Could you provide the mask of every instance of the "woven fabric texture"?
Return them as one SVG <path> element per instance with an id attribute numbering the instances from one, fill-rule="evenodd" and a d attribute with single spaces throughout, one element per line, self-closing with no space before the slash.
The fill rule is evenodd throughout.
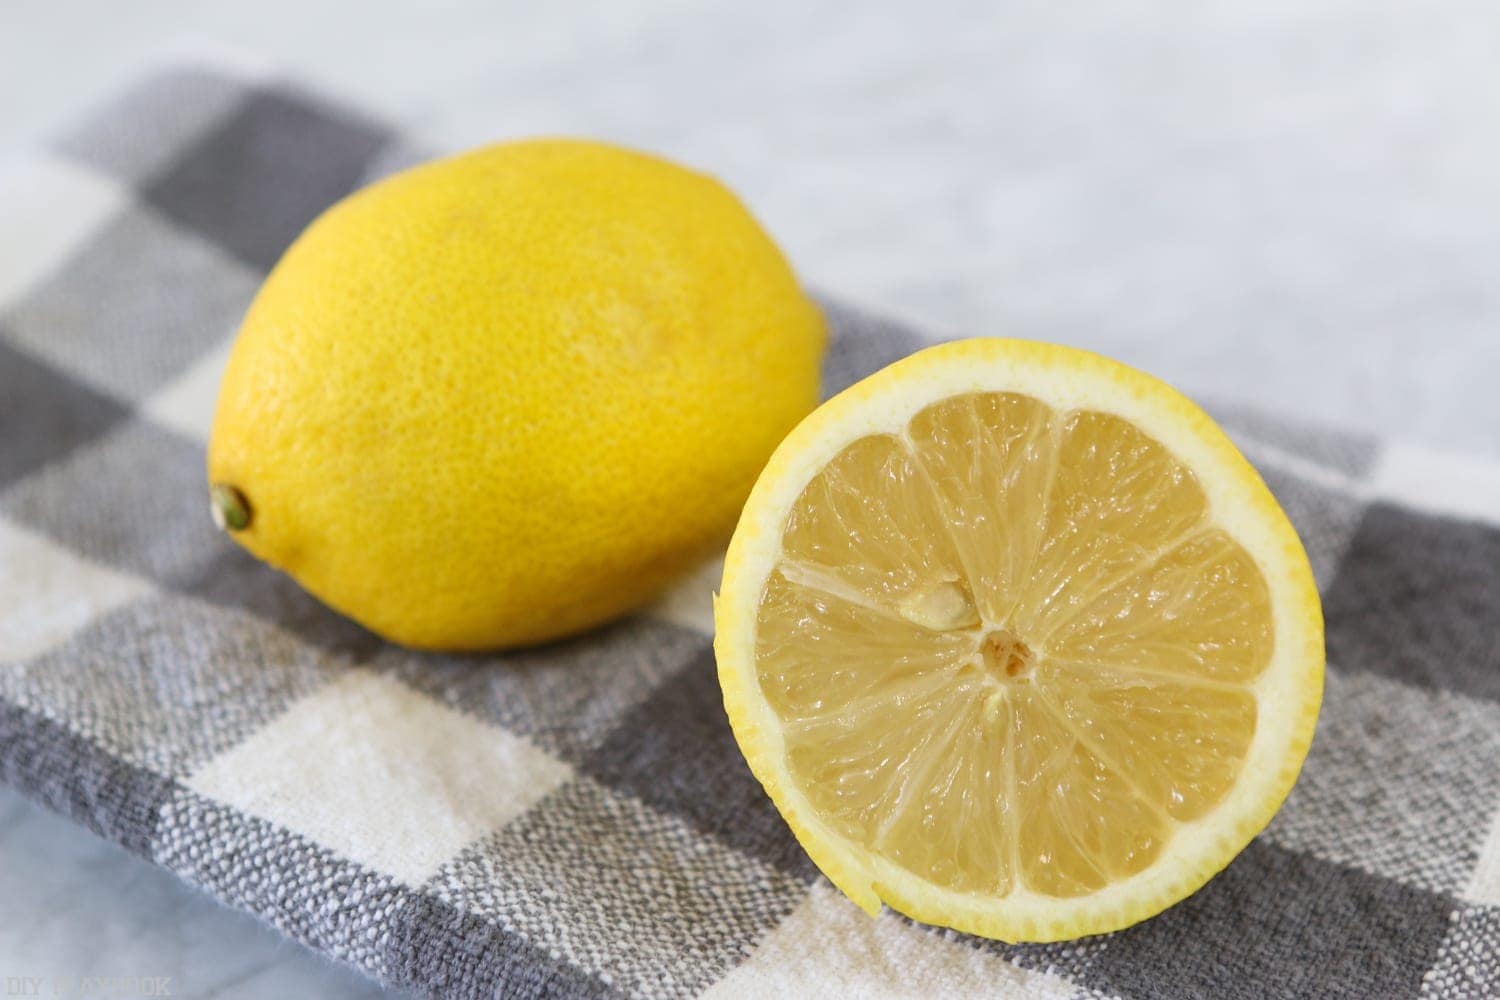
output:
<path id="1" fill-rule="evenodd" d="M 1305 539 L 1326 601 L 1330 666 L 1323 718 L 1301 781 L 1272 826 L 1201 892 L 1160 916 L 1121 933 L 1064 945 L 1008 946 L 857 911 L 816 873 L 742 762 L 723 714 L 709 645 L 712 563 L 647 613 L 566 643 L 477 659 L 396 649 L 326 609 L 220 536 L 206 513 L 203 450 L 217 382 L 235 326 L 265 271 L 321 208 L 415 155 L 382 121 L 286 83 L 186 65 L 139 79 L 0 178 L 0 779 L 313 948 L 395 986 L 439 997 L 592 996 L 1485 997 L 1500 992 L 1500 471 L 1488 464 L 1240 410 L 1215 410 L 1281 500 Z M 831 392 L 928 342 L 919 332 L 825 299 L 835 335 L 824 381 Z"/>

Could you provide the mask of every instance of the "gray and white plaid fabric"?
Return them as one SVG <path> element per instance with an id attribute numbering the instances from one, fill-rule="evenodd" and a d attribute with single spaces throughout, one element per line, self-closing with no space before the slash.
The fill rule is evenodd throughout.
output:
<path id="1" fill-rule="evenodd" d="M 188 67 L 145 78 L 0 181 L 0 779 L 314 948 L 388 983 L 437 996 L 1033 995 L 1046 997 L 1497 996 L 1500 975 L 1500 470 L 1484 464 L 1237 411 L 1219 414 L 1262 470 L 1306 539 L 1326 600 L 1330 670 L 1323 720 L 1300 784 L 1272 826 L 1203 891 L 1163 915 L 1121 933 L 1068 945 L 1011 947 L 858 912 L 817 875 L 741 761 L 722 711 L 709 644 L 711 565 L 649 613 L 570 642 L 486 658 L 429 656 L 393 647 L 329 612 L 216 533 L 206 511 L 202 452 L 219 372 L 239 316 L 277 254 L 323 206 L 411 155 L 380 121 L 274 81 Z M 826 380 L 831 391 L 917 347 L 921 335 L 828 302 L 836 333 Z"/>

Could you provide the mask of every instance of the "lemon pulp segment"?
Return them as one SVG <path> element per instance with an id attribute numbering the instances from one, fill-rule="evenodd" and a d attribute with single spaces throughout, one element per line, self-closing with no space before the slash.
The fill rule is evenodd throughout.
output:
<path id="1" fill-rule="evenodd" d="M 939 887 L 991 898 L 1019 892 L 1058 898 L 1084 896 L 1150 867 L 1179 827 L 1211 812 L 1235 786 L 1257 726 L 1256 681 L 1271 660 L 1275 633 L 1267 584 L 1251 555 L 1215 522 L 1194 474 L 1158 442 L 1121 417 L 1087 409 L 1062 412 L 1026 394 L 980 391 L 946 398 L 916 413 L 899 434 L 875 433 L 850 443 L 808 483 L 785 520 L 780 551 L 755 610 L 754 677 L 782 729 L 788 773 L 821 819 L 848 841 Z"/>

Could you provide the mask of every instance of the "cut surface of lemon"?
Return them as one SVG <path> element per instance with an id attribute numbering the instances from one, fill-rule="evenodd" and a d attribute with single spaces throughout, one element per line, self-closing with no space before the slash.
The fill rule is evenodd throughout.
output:
<path id="1" fill-rule="evenodd" d="M 1209 416 L 1165 383 L 1089 352 L 1025 341 L 986 339 L 940 344 L 886 368 L 824 404 L 784 441 L 757 482 L 730 547 L 715 612 L 718 669 L 730 723 L 749 764 L 817 866 L 856 903 L 873 913 L 884 902 L 916 919 L 1003 940 L 1058 940 L 1119 929 L 1159 912 L 1203 885 L 1265 826 L 1291 789 L 1310 743 L 1322 693 L 1324 657 L 1320 602 L 1300 539 L 1260 478 Z"/>

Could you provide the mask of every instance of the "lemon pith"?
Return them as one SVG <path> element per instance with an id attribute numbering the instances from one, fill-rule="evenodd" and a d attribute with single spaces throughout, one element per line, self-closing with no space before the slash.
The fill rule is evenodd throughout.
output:
<path id="1" fill-rule="evenodd" d="M 758 481 L 731 545 L 716 613 L 719 672 L 732 725 L 748 761 L 815 862 L 856 902 L 870 910 L 883 901 L 919 919 L 1008 940 L 1051 940 L 1116 929 L 1158 912 L 1204 883 L 1264 826 L 1289 790 L 1307 750 L 1321 695 L 1322 635 L 1318 599 L 1300 542 L 1259 478 L 1209 418 L 1174 390 L 1145 375 L 1086 352 L 1018 341 L 980 340 L 941 345 L 895 364 L 824 405 L 785 440 Z"/>
<path id="2" fill-rule="evenodd" d="M 329 604 L 390 639 L 422 648 L 483 649 L 543 641 L 575 633 L 639 606 L 724 542 L 756 475 L 779 440 L 816 402 L 825 323 L 774 243 L 734 195 L 712 178 L 653 156 L 593 142 L 557 139 L 503 143 L 416 167 L 357 192 L 327 211 L 292 245 L 267 279 L 239 330 L 221 386 L 208 453 L 209 483 L 239 491 L 253 514 L 231 536 Z"/>

